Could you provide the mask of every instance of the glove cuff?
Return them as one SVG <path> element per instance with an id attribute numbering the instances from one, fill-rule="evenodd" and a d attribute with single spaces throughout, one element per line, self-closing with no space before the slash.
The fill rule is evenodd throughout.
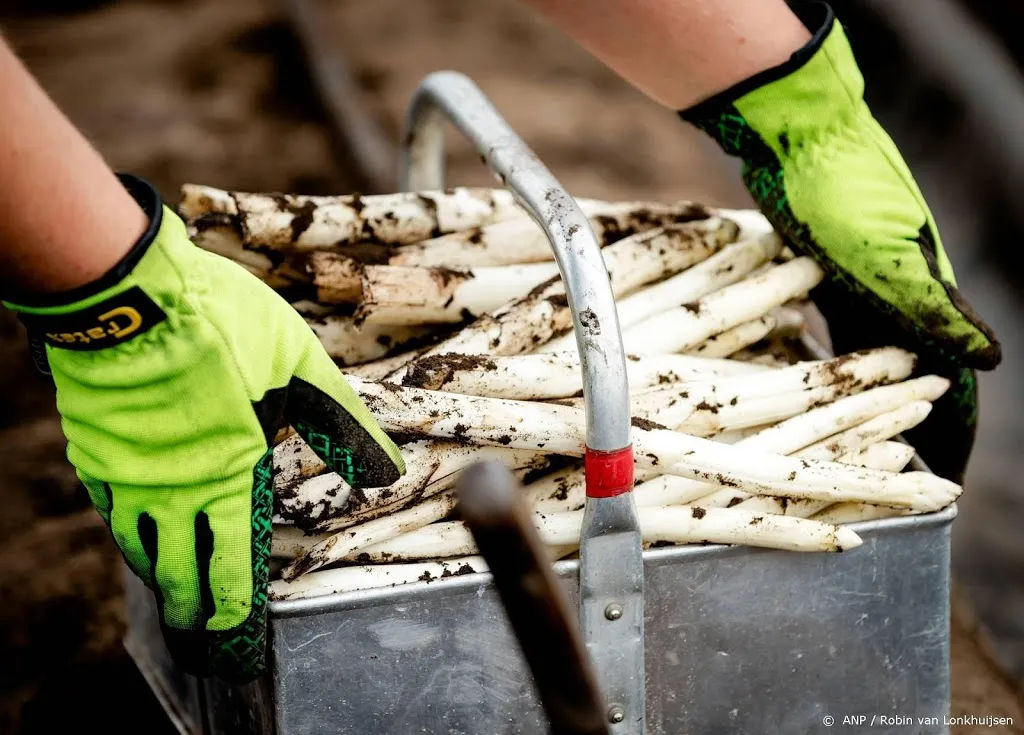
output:
<path id="1" fill-rule="evenodd" d="M 119 180 L 144 211 L 149 221 L 148 227 L 122 259 L 104 275 L 93 281 L 73 289 L 56 292 L 20 292 L 16 290 L 9 292 L 3 303 L 16 313 L 39 308 L 71 307 L 117 285 L 135 268 L 159 233 L 163 217 L 163 204 L 159 193 L 154 186 L 144 179 L 128 174 L 117 174 Z"/>
<path id="2" fill-rule="evenodd" d="M 54 347 L 82 351 L 93 351 L 115 346 L 144 333 L 167 318 L 167 311 L 179 301 L 182 288 L 181 279 L 168 264 L 167 258 L 156 255 L 146 259 L 147 253 L 174 248 L 180 235 L 187 241 L 183 225 L 163 203 L 157 190 L 147 180 L 121 173 L 117 177 L 147 215 L 150 224 L 125 256 L 103 276 L 85 285 L 65 291 L 50 293 L 15 293 L 3 304 L 18 314 L 31 339 Z"/>
<path id="3" fill-rule="evenodd" d="M 743 113 L 737 107 L 740 100 L 747 102 L 756 97 L 752 104 L 788 107 L 802 103 L 820 108 L 819 116 L 827 107 L 836 104 L 849 106 L 851 98 L 862 98 L 863 81 L 858 82 L 862 91 L 850 90 L 849 79 L 837 85 L 835 75 L 840 73 L 838 69 L 831 69 L 828 80 L 822 77 L 822 68 L 805 69 L 820 52 L 833 57 L 843 54 L 841 50 L 828 50 L 833 46 L 844 45 L 850 58 L 850 64 L 856 69 L 847 41 L 831 7 L 823 1 L 791 2 L 792 10 L 813 35 L 810 41 L 791 55 L 789 59 L 781 64 L 764 70 L 678 113 L 682 119 L 694 125 L 712 137 L 731 155 L 744 155 L 746 147 L 727 123 L 731 118 Z M 778 85 L 779 81 L 792 78 L 786 85 Z M 838 97 L 835 92 L 846 87 Z M 854 85 L 860 77 L 857 71 Z M 810 66 L 821 67 L 821 63 Z"/>

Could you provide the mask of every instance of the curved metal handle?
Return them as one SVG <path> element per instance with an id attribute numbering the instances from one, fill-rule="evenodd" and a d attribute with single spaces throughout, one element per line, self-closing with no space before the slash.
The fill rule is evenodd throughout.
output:
<path id="1" fill-rule="evenodd" d="M 639 523 L 632 495 L 633 477 L 628 381 L 620 330 L 608 273 L 588 220 L 575 201 L 499 114 L 479 88 L 463 74 L 447 71 L 430 74 L 418 87 L 406 117 L 399 179 L 404 190 L 427 190 L 444 188 L 444 122 L 449 121 L 473 143 L 496 175 L 544 231 L 552 247 L 565 285 L 582 367 L 587 430 L 587 498 L 581 540 L 580 599 L 580 626 L 608 706 L 607 718 L 614 735 L 639 735 L 644 732 L 645 680 L 643 625 L 643 561 Z"/>
<path id="2" fill-rule="evenodd" d="M 406 191 L 444 189 L 444 125 L 449 120 L 475 145 L 497 176 L 548 235 L 565 285 L 581 359 L 587 420 L 587 447 L 601 451 L 622 450 L 630 445 L 630 408 L 625 359 L 613 294 L 599 245 L 588 220 L 576 202 L 505 121 L 471 80 L 459 73 L 442 71 L 428 75 L 416 91 L 406 120 L 400 177 L 401 186 Z"/>

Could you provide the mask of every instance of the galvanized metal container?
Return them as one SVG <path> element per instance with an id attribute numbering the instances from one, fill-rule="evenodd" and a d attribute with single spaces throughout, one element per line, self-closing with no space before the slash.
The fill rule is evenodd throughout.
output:
<path id="1" fill-rule="evenodd" d="M 732 733 L 860 733 L 866 725 L 843 725 L 844 716 L 912 717 L 914 733 L 944 733 L 949 704 L 949 584 L 950 524 L 956 514 L 955 506 L 938 513 L 854 524 L 864 546 L 841 554 L 803 554 L 721 546 L 652 549 L 644 552 L 646 579 L 645 613 L 648 734 L 657 735 Z M 488 573 L 304 600 L 270 603 L 272 670 L 266 681 L 236 691 L 215 683 L 201 684 L 176 672 L 162 643 L 150 593 L 128 573 L 130 631 L 126 645 L 183 734 L 198 735 L 241 733 L 378 735 L 416 733 L 455 735 L 533 735 L 547 732 L 540 705 Z M 572 600 L 578 600 L 578 563 L 561 561 L 556 567 Z M 906 734 L 908 725 L 874 725 L 870 732 Z M 938 718 L 940 725 L 917 725 L 918 718 Z"/>
<path id="2" fill-rule="evenodd" d="M 617 498 L 587 499 L 588 511 L 605 513 L 600 524 L 628 537 L 613 547 L 623 553 L 585 552 L 582 574 L 592 603 L 612 600 L 635 613 L 630 627 L 590 620 L 588 647 L 606 694 L 611 690 L 628 713 L 647 713 L 614 726 L 617 733 L 677 734 L 859 732 L 908 733 L 944 733 L 949 706 L 949 612 L 950 526 L 956 506 L 935 514 L 852 524 L 865 544 L 843 554 L 806 554 L 720 546 L 649 549 L 641 554 L 632 501 L 627 492 Z M 188 735 L 340 733 L 344 734 L 531 735 L 547 732 L 538 698 L 489 574 L 473 574 L 408 585 L 269 604 L 270 671 L 262 681 L 240 689 L 196 680 L 177 672 L 164 646 L 151 593 L 126 572 L 129 625 L 126 646 L 179 730 Z M 443 181 L 443 116 L 447 116 L 468 136 L 546 231 L 560 257 L 572 262 L 566 281 L 569 297 L 593 305 L 595 297 L 565 241 L 573 217 L 590 230 L 578 208 L 469 81 L 444 73 L 422 87 L 411 109 L 403 176 L 409 187 L 439 187 Z M 613 418 L 628 427 L 625 377 L 584 359 L 588 425 L 587 447 L 607 450 L 628 443 L 628 430 L 617 438 Z M 571 601 L 580 608 L 580 562 L 566 561 L 555 565 Z M 596 403 L 613 394 L 622 398 L 623 412 Z M 825 357 L 812 340 L 804 340 L 808 356 Z M 597 352 L 606 356 L 622 348 L 617 340 Z M 581 548 L 591 539 L 585 522 Z M 593 339 L 579 348 L 594 351 Z M 605 280 L 604 270 L 588 279 Z"/>

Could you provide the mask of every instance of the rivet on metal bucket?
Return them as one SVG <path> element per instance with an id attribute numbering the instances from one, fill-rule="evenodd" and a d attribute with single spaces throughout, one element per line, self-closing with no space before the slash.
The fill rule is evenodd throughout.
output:
<path id="1" fill-rule="evenodd" d="M 612 705 L 608 711 L 608 721 L 615 724 L 622 723 L 625 718 L 625 710 L 620 705 Z"/>
<path id="2" fill-rule="evenodd" d="M 606 618 L 611 621 L 619 620 L 623 614 L 623 607 L 617 603 L 612 603 L 607 606 L 604 612 Z"/>

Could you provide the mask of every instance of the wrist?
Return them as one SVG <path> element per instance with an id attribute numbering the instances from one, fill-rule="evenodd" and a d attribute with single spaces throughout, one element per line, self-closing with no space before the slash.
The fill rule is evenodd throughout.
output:
<path id="1" fill-rule="evenodd" d="M 106 263 L 106 268 L 93 278 L 68 288 L 56 290 L 22 289 L 15 287 L 5 288 L 3 295 L 3 303 L 16 311 L 27 311 L 52 307 L 66 307 L 89 299 L 115 286 L 131 272 L 156 238 L 162 223 L 162 203 L 156 189 L 143 179 L 120 173 L 118 179 L 137 205 L 145 220 L 145 226 L 138 238 L 125 249 L 121 248 L 112 251 L 119 254 L 118 259 Z"/>
<path id="2" fill-rule="evenodd" d="M 836 21 L 831 7 L 823 1 L 812 0 L 796 5 L 794 16 L 804 29 L 803 42 L 774 64 L 762 66 L 749 75 L 735 78 L 731 84 L 720 87 L 690 106 L 680 108 L 680 116 L 691 122 L 716 116 L 746 94 L 789 76 L 801 68 L 819 51 L 831 32 Z"/>
<path id="3" fill-rule="evenodd" d="M 864 82 L 843 31 L 828 3 L 813 0 L 794 5 L 799 18 L 811 35 L 809 40 L 782 63 L 763 70 L 688 108 L 678 111 L 681 118 L 699 128 L 716 140 L 727 154 L 748 159 L 765 155 L 785 158 L 804 150 L 807 139 L 818 140 L 823 130 L 837 130 L 837 124 L 848 125 L 859 119 L 865 108 L 863 100 Z"/>
<path id="4" fill-rule="evenodd" d="M 808 31 L 783 0 L 554 0 L 525 0 L 569 36 L 629 82 L 655 100 L 673 110 L 688 107 L 762 70 L 783 62 L 809 39 Z"/>
<path id="5" fill-rule="evenodd" d="M 193 249 L 181 220 L 164 206 L 156 189 L 144 179 L 122 174 L 119 179 L 147 219 L 146 229 L 112 267 L 97 278 L 78 287 L 54 292 L 27 291 L 8 294 L 3 304 L 17 313 L 32 335 L 51 346 L 80 351 L 92 351 L 120 344 L 141 334 L 163 321 L 180 303 L 184 295 L 185 280 L 182 276 L 180 258 L 182 246 Z"/>
<path id="6" fill-rule="evenodd" d="M 709 53 L 709 63 L 703 65 L 687 84 L 668 100 L 670 107 L 677 110 L 691 107 L 744 83 L 750 79 L 786 64 L 812 42 L 814 29 L 808 27 L 805 20 L 789 7 L 770 3 L 764 9 L 748 14 L 737 15 L 727 27 L 728 38 Z"/>

